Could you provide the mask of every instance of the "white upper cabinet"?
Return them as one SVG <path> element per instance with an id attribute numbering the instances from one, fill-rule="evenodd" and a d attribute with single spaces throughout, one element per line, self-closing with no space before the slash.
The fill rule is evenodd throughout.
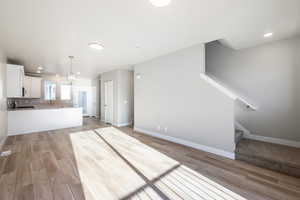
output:
<path id="1" fill-rule="evenodd" d="M 24 97 L 25 97 L 29 98 L 31 94 L 31 77 L 27 76 L 25 76 L 24 79 L 24 85 L 23 83 L 24 89 Z"/>
<path id="2" fill-rule="evenodd" d="M 9 64 L 7 66 L 7 97 L 12 98 L 16 98 L 23 97 L 23 85 L 24 71 L 24 67 L 19 65 L 15 65 Z"/>
<path id="3" fill-rule="evenodd" d="M 41 98 L 41 93 L 42 87 L 41 89 L 42 82 L 42 78 L 36 77 L 25 76 L 24 79 L 24 97 L 29 98 Z"/>
<path id="4" fill-rule="evenodd" d="M 36 77 L 25 76 L 24 69 L 24 67 L 20 65 L 16 65 L 8 64 L 7 67 L 7 97 L 10 98 L 19 98 L 23 97 L 28 98 L 41 98 L 42 82 L 42 78 Z"/>
<path id="5" fill-rule="evenodd" d="M 31 81 L 31 97 L 34 98 L 41 98 L 42 84 L 42 78 L 36 77 L 30 77 L 32 78 Z"/>

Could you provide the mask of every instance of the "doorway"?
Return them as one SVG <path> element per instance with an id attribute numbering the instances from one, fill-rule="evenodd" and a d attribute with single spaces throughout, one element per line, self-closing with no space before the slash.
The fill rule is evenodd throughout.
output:
<path id="1" fill-rule="evenodd" d="M 107 123 L 113 124 L 113 107 L 114 103 L 113 86 L 113 81 L 111 80 L 109 81 L 104 82 L 104 117 L 105 117 L 104 121 Z"/>
<path id="2" fill-rule="evenodd" d="M 83 110 L 83 114 L 84 116 L 88 114 L 87 109 L 87 92 L 85 91 L 79 91 L 78 100 L 78 104 L 80 108 L 81 106 Z"/>

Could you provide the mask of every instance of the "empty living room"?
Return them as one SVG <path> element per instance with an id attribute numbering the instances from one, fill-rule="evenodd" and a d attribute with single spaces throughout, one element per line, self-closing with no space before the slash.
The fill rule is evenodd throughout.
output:
<path id="1" fill-rule="evenodd" d="M 72 0 L 0 0 L 0 200 L 300 200 L 300 0 L 294 0 Z"/>

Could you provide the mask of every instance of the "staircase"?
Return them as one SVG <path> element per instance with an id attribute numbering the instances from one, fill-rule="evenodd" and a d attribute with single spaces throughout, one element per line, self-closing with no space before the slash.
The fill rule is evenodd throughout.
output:
<path id="1" fill-rule="evenodd" d="M 247 139 L 242 138 L 237 144 L 236 149 L 236 160 L 240 160 L 261 167 L 276 171 L 292 176 L 300 178 L 300 149 L 292 147 L 265 142 Z"/>
<path id="2" fill-rule="evenodd" d="M 243 138 L 244 134 L 247 135 L 252 133 L 235 120 L 235 141 L 236 147 L 235 154 L 236 160 L 240 160 L 261 167 L 269 169 L 283 173 L 291 176 L 300 177 L 300 148 L 297 148 L 281 145 L 253 140 Z M 254 112 L 258 110 L 258 106 L 254 104 L 247 98 L 227 85 L 220 81 L 213 75 L 205 72 L 205 74 L 201 74 L 201 78 L 225 94 L 233 99 L 237 105 L 249 112 Z"/>

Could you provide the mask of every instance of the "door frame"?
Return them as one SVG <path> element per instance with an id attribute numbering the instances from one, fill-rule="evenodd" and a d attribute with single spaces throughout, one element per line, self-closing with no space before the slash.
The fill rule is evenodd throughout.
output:
<path id="1" fill-rule="evenodd" d="M 86 108 L 82 107 L 82 110 L 83 116 L 89 116 L 90 114 L 89 112 L 88 99 L 89 101 L 88 97 L 89 93 L 88 95 L 88 90 L 79 89 L 78 92 L 78 98 L 77 96 L 78 100 L 78 105 L 80 108 L 80 95 L 81 93 L 85 93 L 86 97 L 85 95 L 86 99 L 85 100 L 86 102 Z M 86 109 L 86 113 L 84 113 L 84 109 Z"/>
<path id="2" fill-rule="evenodd" d="M 104 82 L 104 121 L 105 123 L 109 123 L 113 125 L 114 121 L 114 81 L 112 80 L 108 80 Z M 108 121 L 106 105 L 107 99 L 107 90 L 108 84 L 111 82 L 112 97 L 111 102 L 112 102 L 111 109 L 111 114 L 112 118 L 111 121 Z"/>

